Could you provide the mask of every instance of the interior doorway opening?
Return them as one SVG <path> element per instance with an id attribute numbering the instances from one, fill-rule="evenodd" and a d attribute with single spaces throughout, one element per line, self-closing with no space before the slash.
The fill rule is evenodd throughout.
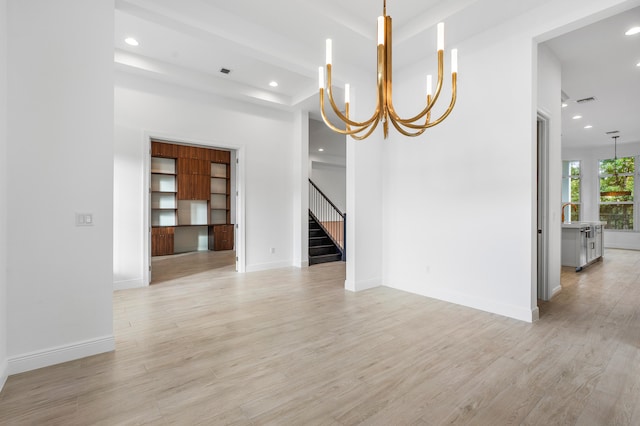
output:
<path id="1" fill-rule="evenodd" d="M 222 274 L 233 273 L 241 270 L 239 251 L 243 251 L 235 230 L 239 228 L 238 177 L 238 151 L 234 149 L 153 138 L 149 139 L 148 195 L 148 284 L 154 284 L 205 272 Z"/>

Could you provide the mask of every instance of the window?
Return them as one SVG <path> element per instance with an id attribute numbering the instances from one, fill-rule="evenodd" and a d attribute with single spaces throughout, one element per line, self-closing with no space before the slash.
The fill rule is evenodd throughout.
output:
<path id="1" fill-rule="evenodd" d="M 563 161 L 562 195 L 563 213 L 564 221 L 580 221 L 581 197 L 581 172 L 580 161 Z"/>
<path id="2" fill-rule="evenodd" d="M 605 229 L 626 230 L 634 230 L 634 189 L 635 157 L 623 157 L 621 158 L 600 160 L 599 165 L 600 197 L 600 220 L 606 222 Z"/>

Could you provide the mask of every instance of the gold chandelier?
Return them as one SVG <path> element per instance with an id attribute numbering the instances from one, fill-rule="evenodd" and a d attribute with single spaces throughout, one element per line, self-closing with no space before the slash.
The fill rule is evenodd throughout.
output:
<path id="1" fill-rule="evenodd" d="M 326 90 L 330 105 L 334 112 L 345 125 L 345 129 L 341 129 L 332 124 L 325 113 L 325 102 L 324 95 L 325 85 L 324 68 L 319 66 L 319 86 L 320 106 L 322 117 L 327 126 L 336 132 L 350 136 L 357 140 L 363 140 L 371 134 L 382 120 L 385 140 L 388 135 L 388 121 L 402 134 L 411 137 L 420 136 L 426 129 L 441 123 L 452 111 L 456 101 L 457 89 L 457 49 L 451 49 L 451 68 L 452 94 L 450 103 L 447 109 L 438 119 L 431 121 L 431 109 L 437 101 L 442 88 L 444 68 L 444 23 L 437 24 L 437 42 L 438 76 L 435 93 L 432 92 L 432 75 L 427 75 L 426 106 L 421 112 L 413 117 L 404 119 L 398 116 L 393 105 L 392 94 L 392 23 L 391 17 L 386 15 L 386 0 L 383 0 L 383 16 L 378 17 L 377 58 L 377 103 L 375 111 L 369 119 L 361 122 L 351 120 L 349 116 L 349 84 L 345 85 L 345 110 L 344 115 L 335 103 L 332 90 L 332 44 L 331 39 L 326 39 Z"/>

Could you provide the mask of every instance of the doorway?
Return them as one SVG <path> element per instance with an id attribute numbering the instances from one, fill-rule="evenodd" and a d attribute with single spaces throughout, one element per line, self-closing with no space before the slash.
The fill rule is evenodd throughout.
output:
<path id="1" fill-rule="evenodd" d="M 240 167 L 241 149 L 172 139 L 149 137 L 145 172 L 146 210 L 145 227 L 148 231 L 146 239 L 145 267 L 147 284 L 165 282 L 190 275 L 199 275 L 207 271 L 210 275 L 244 272 L 244 236 L 241 232 L 244 219 L 241 187 L 243 171 Z"/>

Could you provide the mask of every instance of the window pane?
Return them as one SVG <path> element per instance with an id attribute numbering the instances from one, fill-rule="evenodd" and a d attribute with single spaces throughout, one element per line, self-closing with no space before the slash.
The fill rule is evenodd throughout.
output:
<path id="1" fill-rule="evenodd" d="M 571 189 L 571 194 L 570 192 L 571 197 L 570 201 L 576 203 L 580 202 L 580 179 L 575 178 L 571 178 L 571 183 L 570 181 Z"/>
<path id="2" fill-rule="evenodd" d="M 634 157 L 623 157 L 616 160 L 612 159 L 600 160 L 600 169 L 599 173 L 602 175 L 607 174 L 613 174 L 617 172 L 619 174 L 631 173 L 632 174 L 635 172 Z"/>
<path id="3" fill-rule="evenodd" d="M 562 168 L 563 173 L 561 201 L 564 203 L 568 202 L 579 203 L 581 199 L 580 192 L 580 161 L 563 161 Z"/>
<path id="4" fill-rule="evenodd" d="M 617 176 L 600 177 L 600 202 L 605 203 L 627 201 L 633 201 L 634 183 L 634 176 Z"/>
<path id="5" fill-rule="evenodd" d="M 611 204 L 607 205 L 600 205 L 600 221 L 606 222 L 605 229 L 632 230 L 633 228 L 633 204 Z"/>
<path id="6" fill-rule="evenodd" d="M 580 161 L 573 161 L 569 162 L 569 175 L 572 176 L 580 176 Z"/>
<path id="7" fill-rule="evenodd" d="M 580 205 L 576 205 L 575 208 L 571 208 L 571 220 L 572 222 L 576 222 L 580 220 L 580 214 L 579 216 L 580 209 Z"/>

